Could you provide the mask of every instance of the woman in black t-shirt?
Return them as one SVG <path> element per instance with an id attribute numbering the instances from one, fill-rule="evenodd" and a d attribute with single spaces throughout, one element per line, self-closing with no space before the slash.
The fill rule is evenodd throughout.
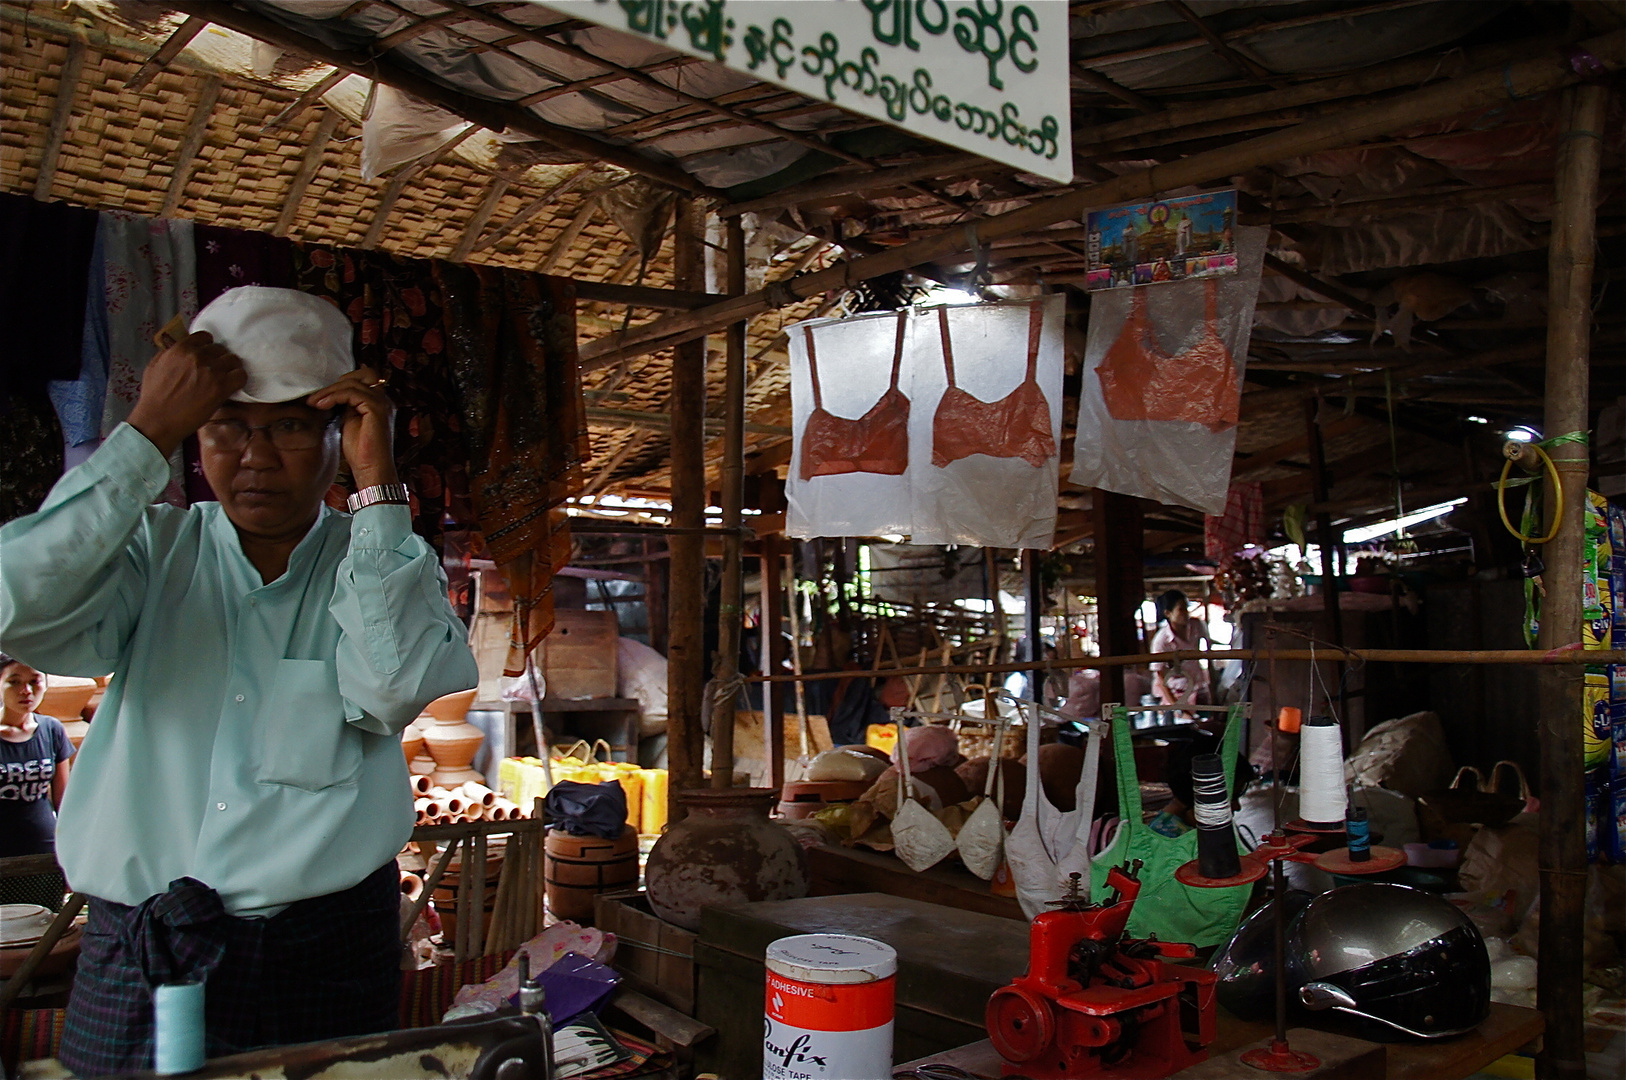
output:
<path id="1" fill-rule="evenodd" d="M 60 720 L 33 712 L 43 697 L 47 676 L 13 658 L 0 653 L 0 857 L 55 853 L 56 814 L 69 776 L 69 760 L 75 751 Z M 0 884 L 0 901 L 44 903 L 53 908 L 61 906 L 61 873 L 14 877 Z"/>

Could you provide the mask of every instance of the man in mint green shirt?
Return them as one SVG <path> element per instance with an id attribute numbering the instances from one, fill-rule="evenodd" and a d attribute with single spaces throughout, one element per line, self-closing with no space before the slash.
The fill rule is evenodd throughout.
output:
<path id="1" fill-rule="evenodd" d="M 392 407 L 375 373 L 353 369 L 349 320 L 329 303 L 291 290 L 247 288 L 228 291 L 201 312 L 191 335 L 150 362 L 137 406 L 90 460 L 60 479 L 39 512 L 0 529 L 0 647 L 34 667 L 66 675 L 114 674 L 77 762 L 57 830 L 59 858 L 72 888 L 90 896 L 87 930 L 60 1056 L 80 1077 L 151 1067 L 152 985 L 206 978 L 208 1053 L 355 1034 L 396 1027 L 398 878 L 393 859 L 409 837 L 414 815 L 398 734 L 431 699 L 476 685 L 477 671 L 434 552 L 414 534 L 392 456 Z M 151 504 L 168 482 L 168 457 L 195 431 L 206 476 L 220 501 L 183 509 Z M 347 516 L 323 504 L 343 454 L 358 489 Z"/>

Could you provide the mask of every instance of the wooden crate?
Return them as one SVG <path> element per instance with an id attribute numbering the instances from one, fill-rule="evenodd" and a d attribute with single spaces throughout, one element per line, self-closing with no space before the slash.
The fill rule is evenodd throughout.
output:
<path id="1" fill-rule="evenodd" d="M 636 990 L 688 1015 L 694 1015 L 696 992 L 696 971 L 693 959 L 696 934 L 662 920 L 653 914 L 645 894 L 640 890 L 601 894 L 595 900 L 595 924 L 598 929 L 616 934 L 618 943 L 614 966 Z"/>
<path id="2" fill-rule="evenodd" d="M 613 612 L 565 609 L 556 611 L 554 629 L 543 641 L 540 649 L 542 670 L 547 682 L 545 693 L 547 697 L 566 699 L 609 698 L 616 697 L 618 669 L 617 654 L 619 631 L 617 617 Z"/>

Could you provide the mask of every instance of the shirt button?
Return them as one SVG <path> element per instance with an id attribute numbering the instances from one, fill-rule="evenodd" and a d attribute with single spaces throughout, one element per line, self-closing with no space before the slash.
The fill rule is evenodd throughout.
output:
<path id="1" fill-rule="evenodd" d="M 218 802 L 216 805 L 216 809 L 219 811 L 225 811 L 227 808 L 227 803 L 223 802 Z"/>
<path id="2" fill-rule="evenodd" d="M 245 701 L 245 696 L 241 694 L 237 694 L 235 698 L 236 701 L 240 703 Z"/>

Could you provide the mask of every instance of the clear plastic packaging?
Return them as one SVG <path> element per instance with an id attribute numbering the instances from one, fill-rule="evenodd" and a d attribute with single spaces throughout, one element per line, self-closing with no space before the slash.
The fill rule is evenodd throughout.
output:
<path id="1" fill-rule="evenodd" d="M 1224 512 L 1234 452 L 1241 388 L 1268 232 L 1265 228 L 1236 228 L 1235 241 L 1239 258 L 1237 273 L 1225 277 L 1098 292 L 1092 298 L 1071 482 L 1197 509 L 1216 517 Z"/>
<path id="2" fill-rule="evenodd" d="M 904 535 L 919 544 L 958 544 L 1006 547 L 1048 547 L 1054 529 L 1059 463 L 1064 298 L 1056 294 L 1036 300 L 913 310 L 805 322 L 789 328 L 795 445 L 788 484 L 787 533 L 793 537 Z M 906 450 L 896 435 L 906 429 Z M 808 335 L 815 343 L 810 362 Z"/>

